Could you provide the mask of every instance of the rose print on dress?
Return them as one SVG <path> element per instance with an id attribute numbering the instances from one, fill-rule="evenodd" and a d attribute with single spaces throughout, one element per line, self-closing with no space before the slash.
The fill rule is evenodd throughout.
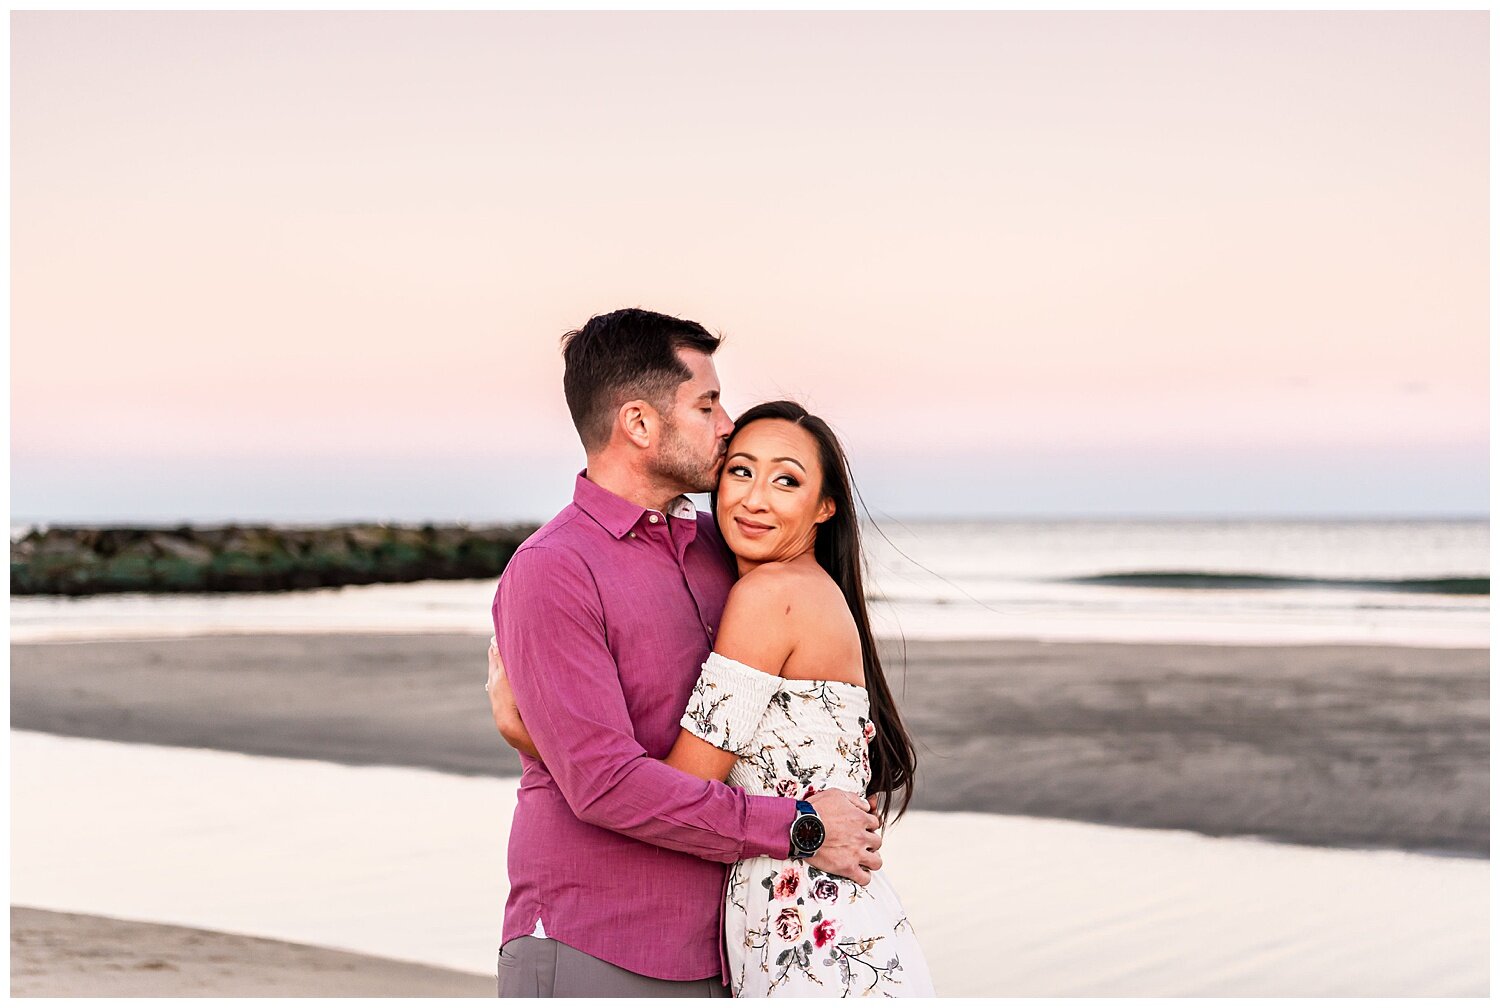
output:
<path id="1" fill-rule="evenodd" d="M 802 882 L 801 874 L 795 865 L 789 865 L 777 876 L 773 886 L 773 895 L 778 900 L 791 900 L 800 893 Z"/>
<path id="2" fill-rule="evenodd" d="M 832 878 L 824 877 L 816 880 L 812 887 L 812 895 L 816 900 L 827 903 L 837 901 L 839 893 L 839 885 Z"/>
<path id="3" fill-rule="evenodd" d="M 753 858 L 732 865 L 725 890 L 725 925 L 733 996 L 934 996 L 924 958 L 898 898 L 881 870 L 866 887 L 831 875 L 800 859 Z M 713 723 L 700 725 L 698 717 L 684 717 L 683 726 L 714 744 L 727 736 L 742 741 L 727 783 L 756 795 L 805 798 L 816 792 L 836 788 L 858 795 L 867 794 L 870 779 L 869 746 L 876 734 L 865 689 L 848 683 L 784 680 L 741 665 L 742 679 L 724 674 L 702 677 L 693 697 L 694 712 Z M 749 715 L 748 695 L 764 704 L 755 716 Z M 714 700 L 733 694 L 734 699 L 715 708 Z"/>
<path id="4" fill-rule="evenodd" d="M 773 925 L 777 937 L 784 941 L 793 941 L 800 938 L 805 927 L 804 914 L 801 907 L 793 906 L 782 909 L 775 918 Z"/>

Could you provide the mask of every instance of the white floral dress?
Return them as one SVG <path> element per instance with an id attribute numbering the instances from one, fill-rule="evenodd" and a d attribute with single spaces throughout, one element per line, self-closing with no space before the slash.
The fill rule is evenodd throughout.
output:
<path id="1" fill-rule="evenodd" d="M 868 887 L 820 871 L 802 860 L 759 857 L 735 863 L 728 873 L 724 919 L 732 995 L 736 997 L 813 996 L 931 997 L 935 994 L 925 959 L 900 902 L 883 871 L 875 873 Z M 862 686 L 836 681 L 782 679 L 711 652 L 691 696 L 681 725 L 710 744 L 740 756 L 727 781 L 753 794 L 800 798 L 832 787 L 864 795 L 870 779 L 868 746 L 876 731 L 869 719 L 868 693 Z"/>

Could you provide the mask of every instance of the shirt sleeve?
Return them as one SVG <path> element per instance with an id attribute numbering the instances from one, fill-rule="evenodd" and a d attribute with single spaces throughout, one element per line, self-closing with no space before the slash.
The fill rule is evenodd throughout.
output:
<path id="1" fill-rule="evenodd" d="M 786 680 L 713 652 L 704 663 L 680 724 L 683 728 L 717 748 L 744 756 L 751 748 L 757 729 L 775 693 L 785 685 Z"/>
<path id="2" fill-rule="evenodd" d="M 569 550 L 535 546 L 515 553 L 500 581 L 492 613 L 501 654 L 517 705 L 541 759 L 574 814 L 582 821 L 649 843 L 725 864 L 761 855 L 784 859 L 790 852 L 789 830 L 796 807 L 790 799 L 751 795 L 718 781 L 704 781 L 649 757 L 635 738 L 614 658 L 609 650 L 599 594 L 585 562 Z"/>

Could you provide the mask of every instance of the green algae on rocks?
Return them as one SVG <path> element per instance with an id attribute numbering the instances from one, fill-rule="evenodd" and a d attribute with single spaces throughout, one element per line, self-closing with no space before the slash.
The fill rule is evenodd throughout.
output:
<path id="1" fill-rule="evenodd" d="M 317 527 L 232 525 L 209 527 L 103 527 L 57 526 L 32 529 L 11 544 L 11 594 L 75 596 L 124 592 L 236 592 L 289 590 L 363 584 L 497 577 L 519 544 L 536 529 L 536 525 L 393 525 L 371 523 Z"/>

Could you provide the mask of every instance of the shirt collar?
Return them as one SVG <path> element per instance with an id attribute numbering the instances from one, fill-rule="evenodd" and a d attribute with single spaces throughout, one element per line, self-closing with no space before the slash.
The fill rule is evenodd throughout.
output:
<path id="1" fill-rule="evenodd" d="M 586 470 L 576 475 L 574 504 L 590 516 L 616 539 L 624 538 L 651 510 L 630 502 L 588 480 Z M 680 495 L 667 504 L 666 515 L 681 519 L 695 519 L 698 511 L 687 495 Z"/>

